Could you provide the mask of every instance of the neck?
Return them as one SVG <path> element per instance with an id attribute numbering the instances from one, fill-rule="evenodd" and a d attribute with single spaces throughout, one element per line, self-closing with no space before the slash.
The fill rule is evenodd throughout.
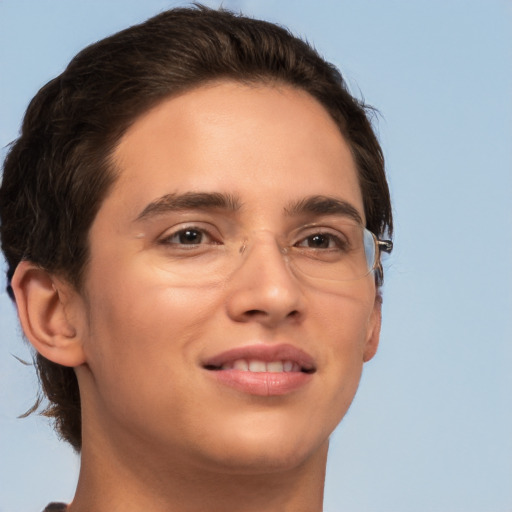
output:
<path id="1" fill-rule="evenodd" d="M 304 461 L 294 467 L 236 471 L 236 468 L 220 468 L 195 466 L 182 460 L 164 461 L 161 457 L 156 459 L 148 454 L 135 456 L 126 454 L 120 457 L 96 444 L 92 446 L 84 443 L 80 476 L 75 498 L 68 512 L 105 512 L 115 510 L 130 512 L 145 510 L 153 512 L 193 512 L 205 510 L 206 505 L 208 512 L 223 512 L 230 510 L 245 512 L 318 512 L 322 510 L 324 479 L 327 453 L 327 443 Z"/>

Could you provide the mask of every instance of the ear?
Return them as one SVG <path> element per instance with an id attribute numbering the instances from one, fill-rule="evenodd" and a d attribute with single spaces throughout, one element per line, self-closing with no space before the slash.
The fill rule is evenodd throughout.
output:
<path id="1" fill-rule="evenodd" d="M 19 319 L 25 335 L 37 352 L 47 359 L 64 366 L 73 367 L 79 366 L 85 362 L 83 348 L 72 320 L 71 309 L 72 298 L 78 295 L 72 287 L 29 261 L 21 261 L 15 271 L 11 284 L 15 296 Z"/>
<path id="2" fill-rule="evenodd" d="M 374 307 L 369 320 L 367 337 L 363 355 L 363 361 L 366 362 L 373 358 L 377 350 L 380 337 L 382 314 L 382 296 L 377 292 L 374 303 Z"/>

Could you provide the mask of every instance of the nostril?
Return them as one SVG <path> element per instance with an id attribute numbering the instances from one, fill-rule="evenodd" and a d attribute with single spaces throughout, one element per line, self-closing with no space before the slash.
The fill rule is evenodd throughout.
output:
<path id="1" fill-rule="evenodd" d="M 265 311 L 254 309 L 253 310 L 249 310 L 245 312 L 246 317 L 247 316 L 251 316 L 266 315 Z"/>
<path id="2" fill-rule="evenodd" d="M 245 315 L 248 316 L 252 317 L 257 316 L 268 316 L 271 314 L 263 310 L 253 309 L 245 312 Z M 300 314 L 298 310 L 294 310 L 289 312 L 286 316 L 286 317 L 291 318 L 295 318 L 299 316 Z"/>

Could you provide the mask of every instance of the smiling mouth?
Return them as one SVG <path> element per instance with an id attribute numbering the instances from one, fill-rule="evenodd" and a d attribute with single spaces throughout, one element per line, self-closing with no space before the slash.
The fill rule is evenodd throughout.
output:
<path id="1" fill-rule="evenodd" d="M 204 361 L 202 366 L 217 383 L 247 395 L 266 397 L 292 395 L 302 389 L 307 389 L 316 371 L 316 366 L 314 358 L 302 350 L 290 344 L 277 344 L 256 343 L 251 345 L 238 347 L 218 354 Z"/>
<path id="2" fill-rule="evenodd" d="M 275 345 L 262 343 L 257 343 L 252 345 L 235 348 L 216 355 L 203 362 L 203 369 L 219 372 L 260 374 L 264 373 L 271 374 L 311 374 L 316 372 L 315 360 L 306 352 L 290 344 L 279 344 Z"/>
<path id="3" fill-rule="evenodd" d="M 295 373 L 300 372 L 310 374 L 315 372 L 315 368 L 311 364 L 304 365 L 292 360 L 284 360 L 266 361 L 255 359 L 237 359 L 232 361 L 226 362 L 220 365 L 205 365 L 204 368 L 211 371 L 234 370 L 243 372 L 262 373 Z"/>

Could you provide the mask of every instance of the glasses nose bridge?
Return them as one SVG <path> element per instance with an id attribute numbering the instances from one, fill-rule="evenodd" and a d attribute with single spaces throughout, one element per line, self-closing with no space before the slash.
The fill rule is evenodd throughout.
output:
<path id="1" fill-rule="evenodd" d="M 250 260 L 256 257 L 260 257 L 262 262 L 267 262 L 272 255 L 279 256 L 286 267 L 288 267 L 288 249 L 282 236 L 278 235 L 268 229 L 262 229 L 253 231 L 244 237 L 235 249 L 234 255 L 239 261 L 235 268 L 239 266 L 243 266 Z"/>

